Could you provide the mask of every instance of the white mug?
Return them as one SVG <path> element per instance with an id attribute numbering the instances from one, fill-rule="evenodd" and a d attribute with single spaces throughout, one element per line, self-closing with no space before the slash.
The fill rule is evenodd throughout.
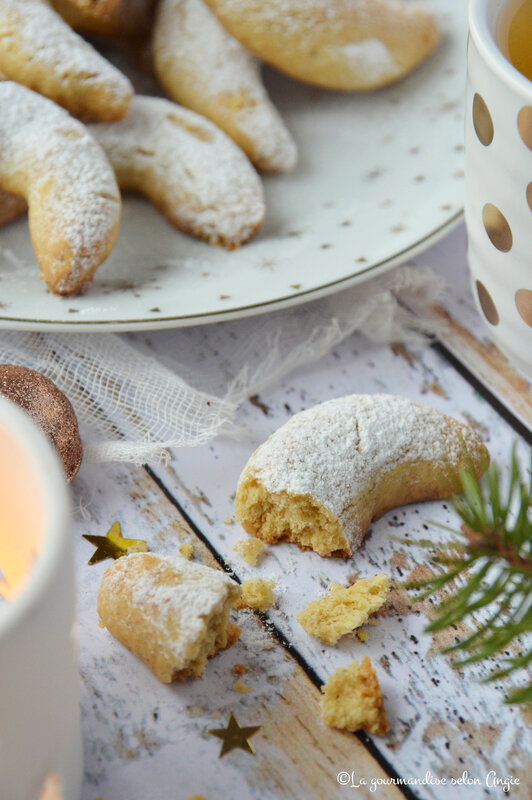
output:
<path id="1" fill-rule="evenodd" d="M 468 72 L 466 108 L 466 194 L 465 216 L 468 235 L 468 256 L 475 298 L 482 315 L 500 349 L 532 378 L 532 82 L 519 72 L 504 55 L 499 42 L 501 15 L 514 0 L 470 0 L 469 15 Z"/>
<path id="2" fill-rule="evenodd" d="M 81 791 L 82 761 L 78 682 L 77 648 L 75 642 L 75 602 L 69 497 L 61 464 L 50 443 L 26 413 L 0 396 L 0 591 L 2 595 L 0 602 L 0 799 L 9 800 L 78 800 Z"/>

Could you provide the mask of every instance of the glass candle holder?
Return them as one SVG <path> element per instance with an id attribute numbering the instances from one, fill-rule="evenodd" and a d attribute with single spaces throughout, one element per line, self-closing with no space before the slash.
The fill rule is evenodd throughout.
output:
<path id="1" fill-rule="evenodd" d="M 78 800 L 81 788 L 82 760 L 78 683 L 77 649 L 75 642 L 75 602 L 69 497 L 61 465 L 50 443 L 28 415 L 6 399 L 0 397 L 0 796 L 4 800 Z"/>

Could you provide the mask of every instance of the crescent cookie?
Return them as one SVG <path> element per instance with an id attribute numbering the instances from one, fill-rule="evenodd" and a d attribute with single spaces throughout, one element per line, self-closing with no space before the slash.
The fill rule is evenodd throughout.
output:
<path id="1" fill-rule="evenodd" d="M 230 611 L 241 592 L 240 587 L 222 571 L 188 561 L 180 556 L 168 556 L 151 553 L 139 553 L 122 557 L 114 561 L 104 574 L 98 594 L 98 612 L 105 627 L 123 645 L 146 664 L 161 682 L 166 683 L 191 677 L 201 677 L 208 658 L 235 642 L 235 628 L 229 620 Z"/>
<path id="2" fill-rule="evenodd" d="M 69 27 L 53 9 L 47 0 L 0 0 L 0 71 L 8 78 L 35 90 L 68 109 L 74 115 L 107 121 L 121 119 L 127 112 L 133 91 L 130 81 Z"/>
<path id="3" fill-rule="evenodd" d="M 176 228 L 212 243 L 235 249 L 249 239 L 261 226 L 265 212 L 263 189 L 259 177 L 245 156 L 227 136 L 204 118 L 167 100 L 135 95 L 128 118 L 118 123 L 100 123 L 88 125 L 87 129 L 102 147 L 115 171 L 121 189 L 137 191 L 148 197 Z M 26 204 L 22 198 L 0 191 L 0 227 L 26 210 Z"/>
<path id="4" fill-rule="evenodd" d="M 370 523 L 392 508 L 414 502 L 448 497 L 460 490 L 460 469 L 470 468 L 479 477 L 489 464 L 488 452 L 477 434 L 468 427 L 436 410 L 397 396 L 381 395 L 353 395 L 328 401 L 295 415 L 275 432 L 250 458 L 239 480 L 236 497 L 236 515 L 248 533 L 272 544 L 282 539 L 297 543 L 303 549 L 311 548 L 321 556 L 338 555 L 349 556 L 362 542 Z"/>
<path id="5" fill-rule="evenodd" d="M 70 26 L 76 30 L 84 33 L 115 37 L 125 40 L 145 39 L 149 36 L 152 25 L 154 0 L 119 0 L 106 16 L 94 14 L 84 6 L 71 0 L 51 0 L 53 7 Z"/>
<path id="6" fill-rule="evenodd" d="M 127 118 L 119 123 L 89 125 L 89 130 L 104 149 L 114 169 L 121 189 L 140 191 L 147 196 L 176 228 L 206 240 L 233 249 L 249 239 L 261 226 L 265 211 L 262 183 L 244 154 L 225 134 L 204 118 L 165 99 L 135 95 Z"/>
<path id="7" fill-rule="evenodd" d="M 228 31 L 259 58 L 295 78 L 327 89 L 348 90 L 367 90 L 379 87 L 400 79 L 422 62 L 433 50 L 438 40 L 437 24 L 429 11 L 419 5 L 390 0 L 250 0 L 205 0 Z"/>
<path id="8" fill-rule="evenodd" d="M 51 101 L 11 81 L 0 82 L 0 189 L 26 200 L 28 207 L 30 233 L 36 260 L 42 276 L 53 293 L 69 295 L 82 292 L 88 287 L 97 268 L 109 254 L 116 239 L 120 219 L 121 201 L 113 171 L 104 153 L 83 125 Z"/>
<path id="9" fill-rule="evenodd" d="M 262 82 L 259 62 L 225 30 L 202 0 L 161 0 L 154 27 L 153 46 L 155 70 L 161 83 L 172 98 L 209 118 L 224 131 L 240 146 L 259 169 L 272 172 L 285 172 L 295 165 L 297 155 L 295 145 L 278 112 L 269 98 Z"/>

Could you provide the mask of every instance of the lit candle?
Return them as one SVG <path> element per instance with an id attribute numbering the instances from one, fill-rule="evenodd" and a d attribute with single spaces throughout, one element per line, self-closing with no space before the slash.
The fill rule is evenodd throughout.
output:
<path id="1" fill-rule="evenodd" d="M 26 413 L 4 398 L 0 399 L 0 591 L 4 598 L 0 610 L 0 799 L 16 800 L 50 797 L 65 800 L 76 800 L 80 793 L 82 765 L 78 689 L 78 668 L 72 633 L 74 622 L 74 584 L 69 502 L 62 466 L 48 440 Z"/>
<path id="2" fill-rule="evenodd" d="M 11 600 L 22 591 L 31 572 L 31 568 L 43 534 L 44 519 L 42 489 L 29 459 L 11 433 L 0 429 L 0 594 L 6 600 Z"/>

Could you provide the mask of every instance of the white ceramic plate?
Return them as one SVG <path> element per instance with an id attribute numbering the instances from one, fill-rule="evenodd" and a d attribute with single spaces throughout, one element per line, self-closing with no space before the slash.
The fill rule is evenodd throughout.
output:
<path id="1" fill-rule="evenodd" d="M 406 81 L 379 92 L 358 95 L 321 92 L 270 73 L 266 78 L 272 95 L 297 140 L 300 155 L 297 170 L 289 175 L 266 177 L 267 221 L 259 236 L 236 252 L 227 252 L 179 234 L 142 198 L 125 198 L 120 238 L 109 260 L 100 268 L 90 292 L 84 297 L 63 299 L 50 294 L 38 277 L 24 218 L 0 230 L 0 327 L 48 330 L 127 330 L 172 327 L 219 320 L 267 311 L 281 305 L 306 301 L 371 277 L 416 254 L 452 228 L 460 217 L 463 204 L 463 105 L 467 27 L 467 3 L 444 0 L 426 0 L 440 18 L 444 38 L 436 54 Z"/>

